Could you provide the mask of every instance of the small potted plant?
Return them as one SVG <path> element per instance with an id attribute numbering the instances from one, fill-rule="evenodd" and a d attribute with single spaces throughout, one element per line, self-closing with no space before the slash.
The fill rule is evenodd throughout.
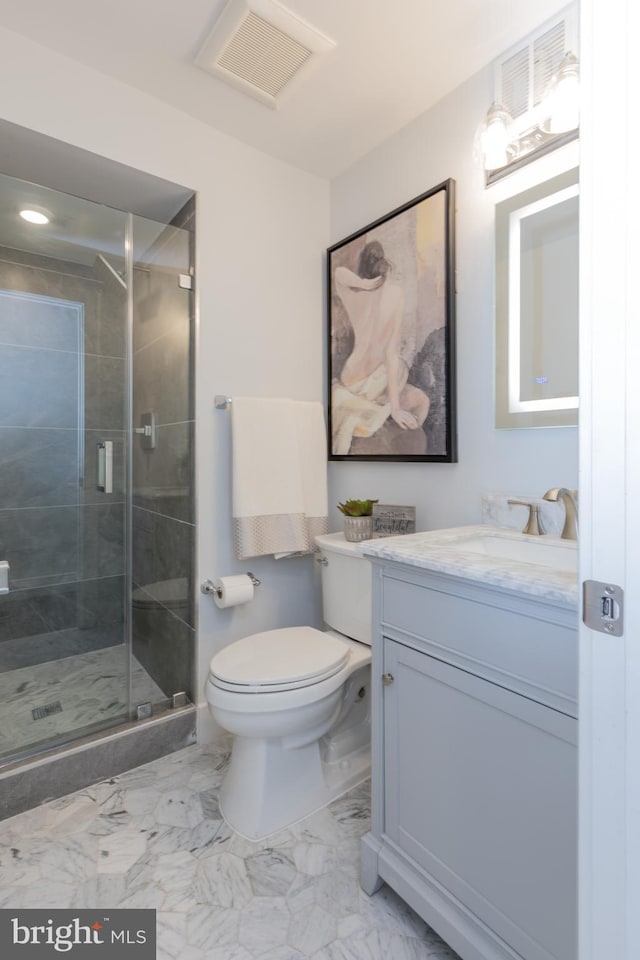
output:
<path id="1" fill-rule="evenodd" d="M 338 508 L 344 516 L 344 534 L 347 541 L 356 542 L 372 538 L 372 506 L 379 500 L 361 500 L 351 499 L 338 504 Z"/>

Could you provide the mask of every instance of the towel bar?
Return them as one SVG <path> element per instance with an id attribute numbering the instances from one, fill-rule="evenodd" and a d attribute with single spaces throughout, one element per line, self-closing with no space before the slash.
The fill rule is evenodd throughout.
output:
<path id="1" fill-rule="evenodd" d="M 227 409 L 232 402 L 232 398 L 224 395 L 215 395 L 214 400 L 214 404 L 216 409 Z"/>

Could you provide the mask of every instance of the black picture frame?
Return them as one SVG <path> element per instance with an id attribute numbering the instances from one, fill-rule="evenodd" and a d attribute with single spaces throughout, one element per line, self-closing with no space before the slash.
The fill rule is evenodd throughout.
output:
<path id="1" fill-rule="evenodd" d="M 457 438 L 455 408 L 455 181 L 449 178 L 327 249 L 328 313 L 328 459 L 335 461 L 457 462 Z M 397 389 L 388 389 L 395 381 Z"/>

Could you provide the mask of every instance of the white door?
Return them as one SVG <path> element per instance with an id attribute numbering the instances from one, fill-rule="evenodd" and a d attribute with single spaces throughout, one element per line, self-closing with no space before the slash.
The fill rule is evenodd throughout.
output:
<path id="1" fill-rule="evenodd" d="M 579 837 L 580 849 L 579 884 L 580 960 L 638 960 L 640 956 L 640 242 L 640 146 L 638 142 L 640 79 L 640 21 L 637 0 L 581 0 L 581 64 L 583 99 L 581 130 L 581 407 L 580 420 L 581 578 L 616 583 L 625 589 L 624 634 L 619 639 L 582 627 L 581 634 Z"/>

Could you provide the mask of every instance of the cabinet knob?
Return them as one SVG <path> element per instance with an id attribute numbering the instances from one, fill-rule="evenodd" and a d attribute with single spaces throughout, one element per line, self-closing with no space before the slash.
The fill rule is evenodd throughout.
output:
<path id="1" fill-rule="evenodd" d="M 382 685 L 387 686 L 394 682 L 394 676 L 390 673 L 386 673 L 382 675 Z"/>

